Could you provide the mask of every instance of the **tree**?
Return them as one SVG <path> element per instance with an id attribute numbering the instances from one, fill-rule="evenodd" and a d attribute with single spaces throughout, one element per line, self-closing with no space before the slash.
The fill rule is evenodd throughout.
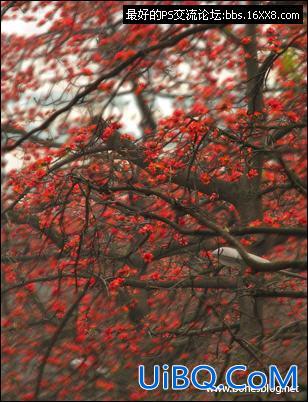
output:
<path id="1" fill-rule="evenodd" d="M 150 375 L 153 364 L 210 364 L 218 371 L 221 381 L 226 368 L 235 363 L 246 364 L 249 370 L 266 369 L 269 364 L 277 364 L 283 373 L 292 364 L 298 364 L 301 393 L 305 390 L 305 274 L 306 128 L 305 111 L 306 33 L 303 25 L 122 25 L 122 2 L 97 1 L 43 2 L 3 1 L 2 22 L 24 22 L 37 29 L 20 34 L 2 33 L 3 114 L 2 123 L 3 167 L 2 237 L 3 315 L 3 399 L 9 400 L 179 400 L 177 393 L 159 388 L 150 393 L 138 388 L 137 366 L 144 363 Z M 219 264 L 212 251 L 222 246 L 234 248 L 245 263 L 238 267 Z M 127 107 L 139 114 L 139 126 L 135 131 L 127 129 Z M 181 393 L 181 399 L 204 400 L 204 393 L 189 389 Z M 4 166 L 14 157 L 23 162 L 21 168 L 8 170 Z M 285 400 L 283 395 L 265 394 L 262 400 Z M 162 100 L 173 111 L 165 115 L 159 106 Z M 269 261 L 252 258 L 251 253 Z M 237 396 L 224 394 L 230 401 Z"/>

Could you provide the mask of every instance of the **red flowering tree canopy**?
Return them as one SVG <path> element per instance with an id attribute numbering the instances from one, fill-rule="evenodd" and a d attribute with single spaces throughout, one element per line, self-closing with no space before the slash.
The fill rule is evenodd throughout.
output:
<path id="1" fill-rule="evenodd" d="M 300 396 L 305 388 L 305 365 L 306 193 L 306 29 L 304 24 L 266 25 L 198 24 L 144 25 L 122 25 L 122 1 L 2 1 L 2 194 L 2 330 L 3 400 L 99 400 L 214 400 L 217 396 L 190 389 L 184 391 L 142 390 L 138 384 L 138 365 L 145 365 L 150 378 L 154 364 L 212 365 L 221 376 L 231 364 L 244 364 L 255 371 L 275 363 L 283 373 L 292 363 L 299 366 Z M 233 248 L 241 258 L 238 267 L 222 263 L 212 251 L 222 246 Z M 262 400 L 285 400 L 283 395 L 265 394 Z M 250 255 L 266 258 L 269 262 L 260 262 Z"/>

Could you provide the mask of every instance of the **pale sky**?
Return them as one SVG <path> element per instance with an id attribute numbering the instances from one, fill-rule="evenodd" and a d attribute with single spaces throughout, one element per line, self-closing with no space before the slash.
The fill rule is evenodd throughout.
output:
<path id="1" fill-rule="evenodd" d="M 137 136 L 140 135 L 140 130 L 138 126 L 140 119 L 140 114 L 133 95 L 129 94 L 118 97 L 116 101 L 118 112 L 122 114 L 121 122 L 122 122 L 124 131 L 133 134 Z M 39 34 L 48 31 L 48 23 L 41 27 L 37 27 L 35 22 L 26 22 L 20 19 L 12 21 L 3 20 L 1 31 L 10 34 L 28 35 Z M 173 107 L 171 99 L 166 97 L 156 96 L 155 105 L 156 110 L 160 116 L 164 117 L 172 114 L 174 108 Z M 22 167 L 23 162 L 21 158 L 22 153 L 16 151 L 15 155 L 10 154 L 6 155 L 7 165 L 5 170 L 10 170 L 13 168 L 18 168 Z M 39 99 L 39 95 L 48 90 L 49 86 L 47 83 L 46 86 L 40 88 L 38 91 L 31 93 L 31 97 L 35 96 Z M 190 67 L 187 63 L 182 63 L 178 68 L 184 76 L 189 71 Z M 71 118 L 80 114 L 80 110 L 76 107 L 72 112 Z M 222 80 L 226 78 L 228 74 L 223 71 L 220 75 L 219 79 Z M 59 92 L 65 88 L 62 83 L 59 87 Z M 29 125 L 28 129 L 35 127 L 37 123 L 35 123 L 30 127 Z M 29 100 L 24 100 L 25 105 L 29 104 Z M 117 114 L 113 108 L 112 114 Z M 184 90 L 179 87 L 179 92 Z M 46 7 L 43 12 L 46 13 Z"/>
<path id="2" fill-rule="evenodd" d="M 133 95 L 124 95 L 118 98 L 117 107 L 122 115 L 123 130 L 130 133 L 134 133 L 136 135 L 140 134 L 138 123 L 140 120 L 140 114 L 135 102 Z M 44 33 L 48 28 L 48 23 L 42 27 L 37 27 L 35 22 L 26 22 L 20 19 L 18 20 L 10 21 L 4 20 L 1 27 L 1 31 L 8 34 L 29 35 Z M 156 100 L 155 105 L 162 117 L 166 116 L 171 114 L 173 109 L 171 100 L 167 98 L 157 97 Z M 21 168 L 23 163 L 21 159 L 22 152 L 15 152 L 15 155 L 11 154 L 6 154 L 5 159 L 7 162 L 6 170 L 8 171 L 14 168 Z M 78 109 L 73 110 L 71 117 L 80 113 Z M 43 12 L 46 13 L 46 7 Z M 35 125 L 28 128 L 29 129 L 34 127 Z M 43 91 L 42 87 L 39 92 Z M 27 100 L 24 104 L 28 104 Z M 33 93 L 33 96 L 38 95 Z"/>

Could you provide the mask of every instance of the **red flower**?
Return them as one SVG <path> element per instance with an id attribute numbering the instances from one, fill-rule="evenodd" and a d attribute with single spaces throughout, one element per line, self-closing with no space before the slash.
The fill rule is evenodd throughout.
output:
<path id="1" fill-rule="evenodd" d="M 130 49 L 126 50 L 119 51 L 114 57 L 114 60 L 119 60 L 124 61 L 131 57 L 135 55 L 137 53 L 134 50 Z"/>
<path id="2" fill-rule="evenodd" d="M 211 180 L 211 178 L 208 173 L 204 172 L 206 173 L 202 173 L 200 176 L 200 180 L 205 184 L 209 184 Z"/>
<path id="3" fill-rule="evenodd" d="M 123 282 L 125 282 L 125 279 L 123 278 L 118 278 L 114 279 L 114 280 L 110 282 L 109 287 L 110 290 L 115 290 L 119 288 L 121 285 L 122 287 Z"/>
<path id="4" fill-rule="evenodd" d="M 160 278 L 160 274 L 157 272 L 153 272 L 150 276 L 151 279 L 154 280 L 159 280 Z"/>
<path id="5" fill-rule="evenodd" d="M 153 259 L 154 257 L 152 253 L 148 252 L 147 252 L 143 254 L 143 258 L 146 263 L 150 263 Z"/>
<path id="6" fill-rule="evenodd" d="M 247 176 L 250 180 L 251 179 L 254 177 L 258 176 L 258 173 L 256 169 L 250 169 L 248 173 L 247 172 Z"/>
<path id="7" fill-rule="evenodd" d="M 241 41 L 242 44 L 245 45 L 249 44 L 251 41 L 251 37 L 244 37 Z"/>
<path id="8" fill-rule="evenodd" d="M 63 25 L 72 26 L 73 26 L 74 22 L 74 20 L 70 17 L 65 17 L 67 18 L 63 18 L 62 21 Z"/>
<path id="9" fill-rule="evenodd" d="M 228 346 L 224 344 L 222 344 L 221 347 L 221 352 L 224 353 L 228 353 L 230 350 L 229 346 Z"/>
<path id="10" fill-rule="evenodd" d="M 219 195 L 218 194 L 214 192 L 214 194 L 213 192 L 210 196 L 210 200 L 213 201 L 217 200 L 219 197 Z"/>
<path id="11" fill-rule="evenodd" d="M 89 68 L 83 68 L 81 71 L 81 72 L 83 75 L 87 75 L 89 76 L 93 74 L 93 71 Z"/>
<path id="12" fill-rule="evenodd" d="M 149 224 L 146 224 L 146 225 L 141 228 L 140 228 L 138 232 L 142 234 L 148 233 L 152 233 L 153 231 L 153 226 Z"/>

